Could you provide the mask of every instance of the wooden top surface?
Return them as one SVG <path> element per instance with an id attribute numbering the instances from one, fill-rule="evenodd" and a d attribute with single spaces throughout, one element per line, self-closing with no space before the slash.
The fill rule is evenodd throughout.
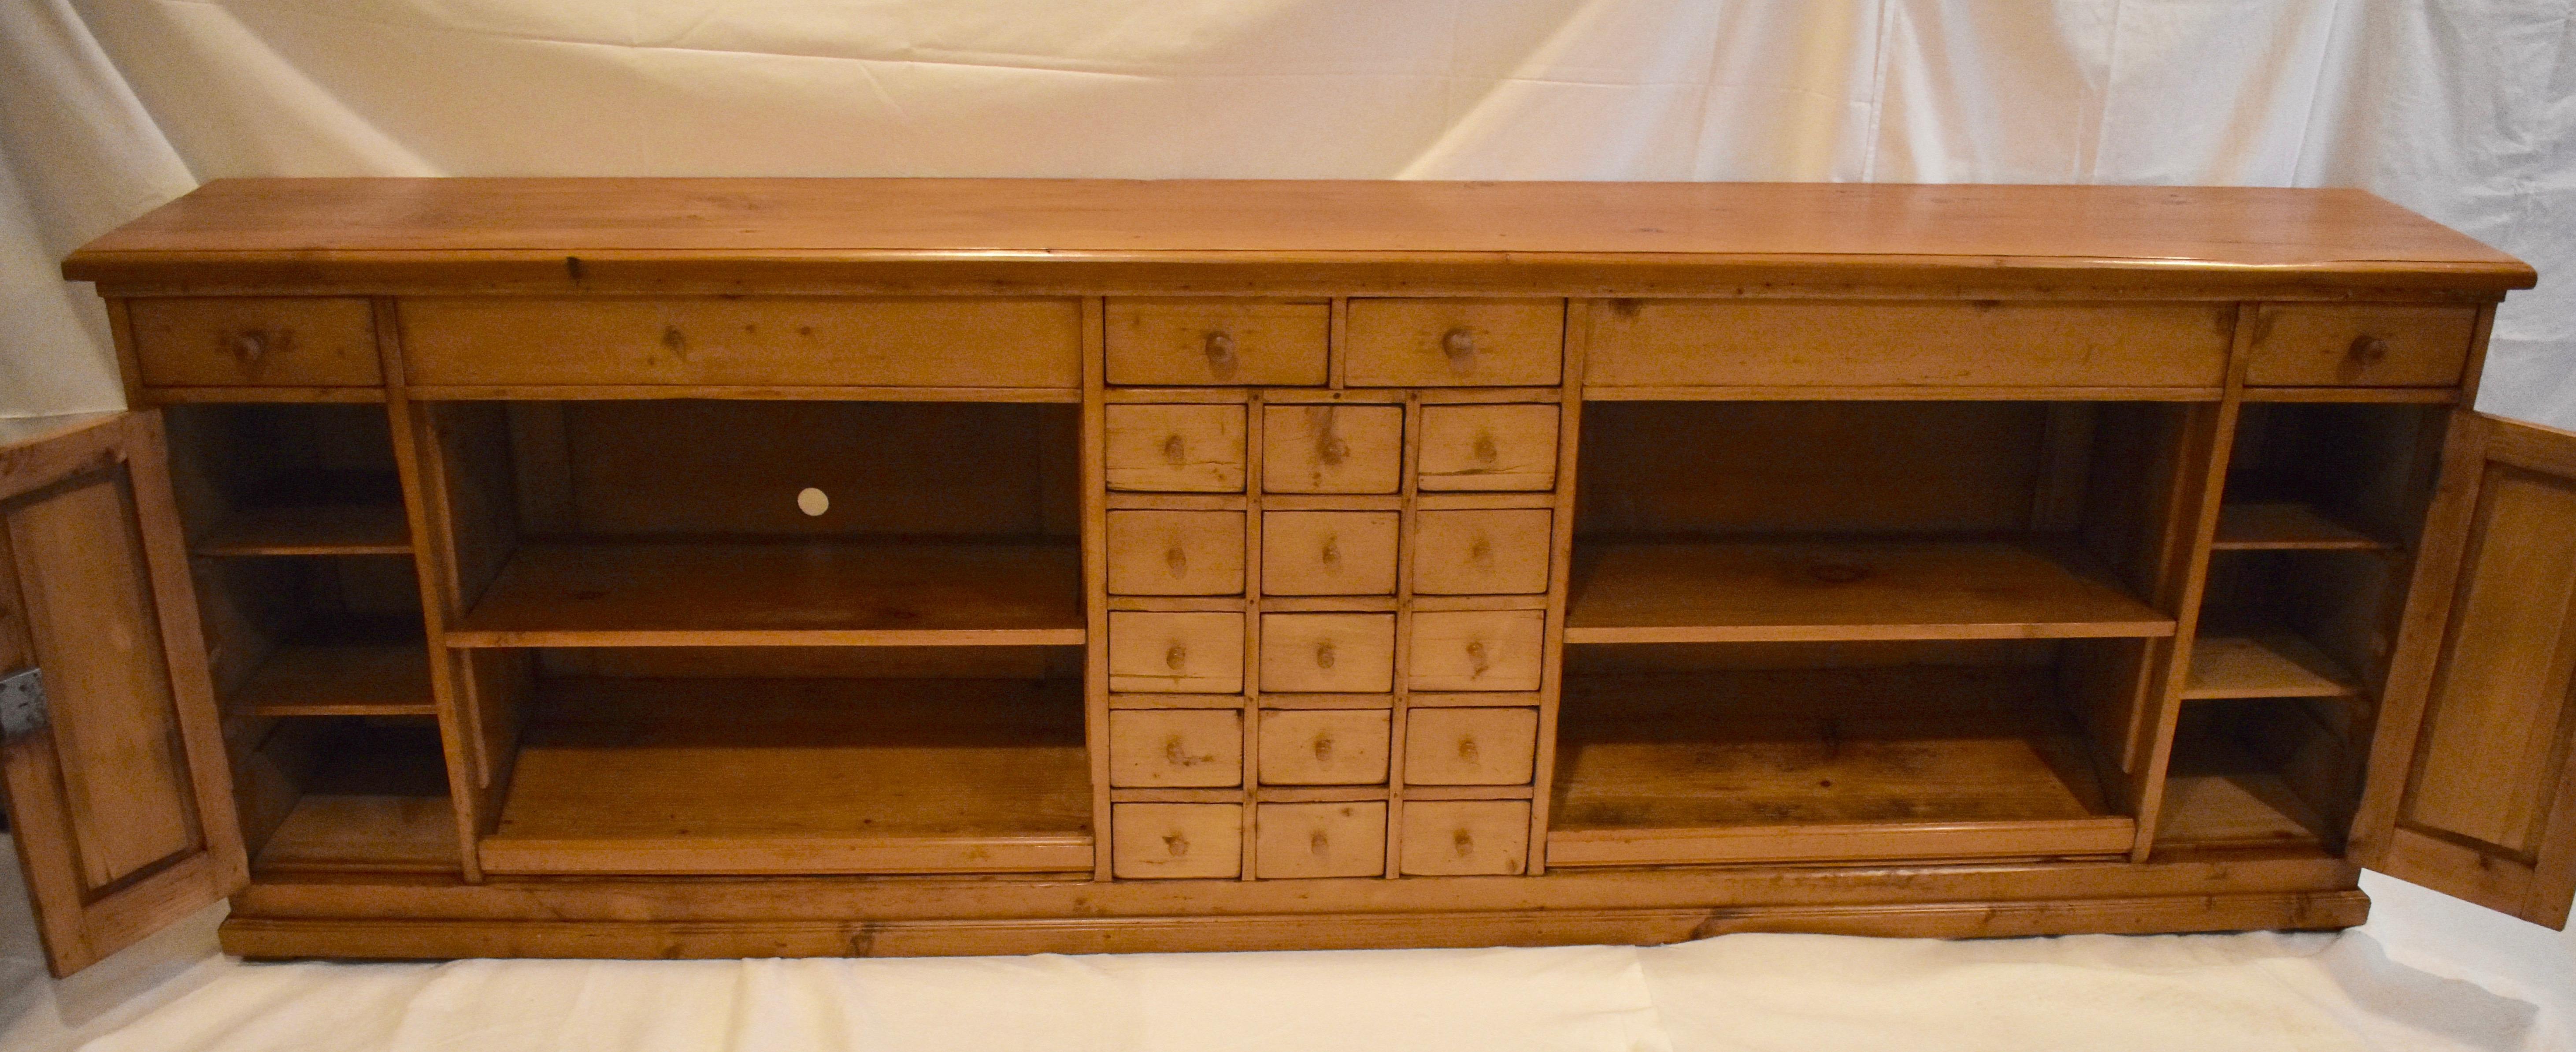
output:
<path id="1" fill-rule="evenodd" d="M 2528 265 L 2361 190 L 2088 186 L 1527 182 L 1157 181 L 938 179 L 350 179 L 218 180 L 86 245 L 65 262 L 66 275 L 83 280 L 149 280 L 154 264 L 296 262 L 306 279 L 372 264 L 467 264 L 533 256 L 686 261 L 779 259 L 942 262 L 1022 260 L 1225 263 L 1440 262 L 1875 265 L 1969 269 L 2106 269 L 2190 280 L 2258 277 L 2372 283 L 2399 274 L 2411 285 L 2499 291 L 2533 284 Z"/>

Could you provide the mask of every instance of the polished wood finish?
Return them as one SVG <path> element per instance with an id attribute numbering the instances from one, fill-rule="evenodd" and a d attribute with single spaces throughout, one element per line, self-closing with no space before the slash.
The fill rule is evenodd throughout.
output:
<path id="1" fill-rule="evenodd" d="M 66 271 L 102 283 L 132 398 L 173 409 L 174 568 L 195 553 L 195 625 L 165 635 L 164 677 L 200 667 L 218 751 L 185 776 L 231 783 L 240 844 L 230 947 L 271 955 L 940 953 L 1664 941 L 1741 929 L 1949 936 L 2351 925 L 2363 916 L 2352 857 L 2550 923 L 2576 881 L 2557 547 L 2573 521 L 2564 442 L 2468 414 L 2494 302 L 2530 268 L 2353 191 L 2185 188 L 831 180 L 322 180 L 217 183 L 75 254 Z M 181 783 L 164 776 L 91 795 L 146 816 Z M 132 852 L 31 855 L 30 871 L 152 854 L 144 821 Z M 207 867 L 112 886 L 214 887 Z M 33 445 L 0 464 L 89 470 Z"/>

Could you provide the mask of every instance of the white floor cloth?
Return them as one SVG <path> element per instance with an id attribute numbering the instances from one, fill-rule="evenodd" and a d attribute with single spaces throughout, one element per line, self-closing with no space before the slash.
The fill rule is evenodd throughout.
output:
<path id="1" fill-rule="evenodd" d="M 1401 1049 L 1410 1052 L 1541 1050 L 1788 1052 L 2066 1052 L 2147 1049 L 2199 1052 L 2568 1052 L 2576 1049 L 2576 981 L 2546 968 L 2477 976 L 2474 961 L 2390 959 L 2423 943 L 2556 938 L 2504 920 L 2386 880 L 2372 886 L 2388 915 L 2350 933 L 2068 938 L 1949 942 L 1796 935 L 1733 935 L 1680 946 L 1001 958 L 641 962 L 484 960 L 439 964 L 245 963 L 220 956 L 213 944 L 219 906 L 64 983 L 47 980 L 12 864 L 0 886 L 0 1048 L 13 1052 L 727 1052 L 1031 1050 L 1181 1052 Z"/>

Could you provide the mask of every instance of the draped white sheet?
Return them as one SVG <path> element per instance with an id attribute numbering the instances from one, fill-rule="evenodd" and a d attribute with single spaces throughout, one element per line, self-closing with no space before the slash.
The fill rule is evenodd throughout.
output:
<path id="1" fill-rule="evenodd" d="M 2538 265 L 2544 282 L 2500 311 L 2481 408 L 2576 428 L 2576 0 L 950 0 L 13 0 L 0 8 L 0 417 L 114 407 L 121 401 L 96 299 L 53 269 L 70 248 L 212 177 L 242 175 L 672 174 L 1511 178 L 2196 183 L 2364 186 Z M 1010 962 L 244 968 L 206 960 L 203 924 L 165 940 L 128 974 L 60 987 L 27 977 L 23 926 L 1 1015 L 35 1043 L 59 1010 L 100 1024 L 190 984 L 206 986 L 99 1048 L 672 1048 L 657 1026 L 747 1048 L 795 1047 L 791 1035 L 873 1033 L 829 1047 L 903 1047 L 986 1022 L 1028 1047 L 1290 1047 L 1377 1037 L 1421 1047 L 1613 1047 L 2225 1047 L 2223 1035 L 2257 1034 L 2248 1047 L 2537 1047 L 2563 1040 L 2576 999 L 2576 943 L 2385 880 L 2379 916 L 2361 937 L 2016 942 L 1990 947 L 1751 936 L 1680 949 Z M 2385 963 L 2379 949 L 2413 966 L 2482 982 L 2492 995 Z"/>

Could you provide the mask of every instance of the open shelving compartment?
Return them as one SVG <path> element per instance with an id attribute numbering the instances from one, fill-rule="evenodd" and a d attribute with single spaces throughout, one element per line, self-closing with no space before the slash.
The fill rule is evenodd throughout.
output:
<path id="1" fill-rule="evenodd" d="M 492 792 L 477 814 L 479 863 L 492 873 L 1089 873 L 1095 849 L 1082 687 L 1085 616 L 1080 565 L 1077 408 L 1065 404 L 668 401 L 426 403 L 422 447 L 454 557 L 455 598 L 442 642 L 456 657 L 465 718 L 490 760 Z"/>
<path id="2" fill-rule="evenodd" d="M 2358 798 L 2370 734 L 2438 461 L 2447 406 L 2376 403 L 2256 403 L 2246 404 L 2237 429 L 2190 663 L 2184 682 L 2154 841 L 2159 852 L 2252 849 L 2340 850 Z"/>
<path id="3" fill-rule="evenodd" d="M 2119 757 L 2175 618 L 2147 602 L 2178 533 L 2177 497 L 2206 408 L 2179 403 L 1910 402 L 1603 402 L 1586 406 L 1547 860 L 1551 867 L 2114 856 L 2134 848 L 2139 796 Z"/>
<path id="4" fill-rule="evenodd" d="M 386 410 L 374 404 L 230 404 L 171 406 L 172 476 L 187 533 L 209 659 L 233 764 L 246 847 L 259 871 L 458 871 L 458 831 L 435 714 L 419 585 Z"/>

